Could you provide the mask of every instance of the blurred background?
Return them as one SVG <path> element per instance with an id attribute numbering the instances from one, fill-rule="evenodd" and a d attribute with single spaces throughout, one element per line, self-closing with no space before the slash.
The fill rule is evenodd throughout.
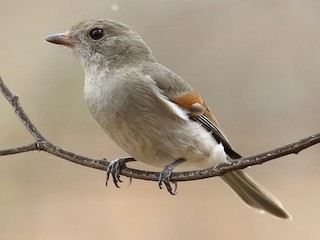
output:
<path id="1" fill-rule="evenodd" d="M 0 75 L 11 90 L 19 96 L 24 108 L 33 122 L 48 140 L 61 147 L 88 157 L 114 159 L 127 154 L 112 143 L 89 114 L 82 97 L 84 73 L 77 59 L 68 50 L 43 41 L 48 35 L 65 31 L 80 20 L 96 18 L 110 18 L 129 25 L 142 35 L 159 61 L 186 79 L 204 98 L 220 121 L 222 128 L 237 151 L 246 156 L 269 150 L 318 132 L 320 128 L 319 92 L 320 88 L 320 2 L 316 0 L 261 0 L 208 0 L 160 1 L 134 0 L 31 1 L 2 0 L 0 4 Z M 320 162 L 320 146 L 315 146 L 295 155 L 288 156 L 246 170 L 281 200 L 293 217 L 293 221 L 282 221 L 266 215 L 260 215 L 246 207 L 220 179 L 216 178 L 179 184 L 179 194 L 173 197 L 164 190 L 159 190 L 155 182 L 134 180 L 130 188 L 127 180 L 119 190 L 113 186 L 105 188 L 105 172 L 77 165 L 42 152 L 34 152 L 0 158 L 0 239 L 48 240 L 53 239 L 156 239 L 319 239 L 318 229 L 320 222 Z M 23 127 L 4 98 L 0 96 L 0 150 L 33 142 L 32 138 Z M 148 168 L 135 162 L 131 167 Z"/>

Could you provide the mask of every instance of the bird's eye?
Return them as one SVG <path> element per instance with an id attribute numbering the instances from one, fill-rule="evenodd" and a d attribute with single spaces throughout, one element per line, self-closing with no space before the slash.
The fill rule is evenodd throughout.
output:
<path id="1" fill-rule="evenodd" d="M 89 34 L 89 35 L 93 40 L 97 40 L 101 39 L 104 35 L 104 30 L 100 28 L 95 28 L 91 30 Z"/>

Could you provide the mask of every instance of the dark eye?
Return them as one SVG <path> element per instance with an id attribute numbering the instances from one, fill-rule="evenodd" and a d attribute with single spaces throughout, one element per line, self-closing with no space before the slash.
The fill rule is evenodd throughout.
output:
<path id="1" fill-rule="evenodd" d="M 101 39 L 104 35 L 104 30 L 100 28 L 95 28 L 91 30 L 89 34 L 89 35 L 93 40 L 97 40 Z"/>

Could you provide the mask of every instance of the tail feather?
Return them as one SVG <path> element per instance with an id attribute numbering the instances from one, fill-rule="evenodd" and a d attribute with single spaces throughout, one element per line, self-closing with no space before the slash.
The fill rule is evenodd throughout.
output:
<path id="1" fill-rule="evenodd" d="M 246 204 L 252 207 L 260 212 L 267 212 L 277 217 L 285 219 L 291 219 L 291 215 L 284 209 L 280 201 L 277 199 L 270 193 L 257 183 L 247 174 L 243 171 L 240 170 L 236 171 L 230 172 L 222 176 L 222 178 L 238 195 Z"/>

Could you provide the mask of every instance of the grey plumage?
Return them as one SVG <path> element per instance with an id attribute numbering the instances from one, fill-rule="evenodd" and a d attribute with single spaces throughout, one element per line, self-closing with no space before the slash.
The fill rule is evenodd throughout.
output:
<path id="1" fill-rule="evenodd" d="M 185 159 L 183 163 L 177 166 L 186 169 L 211 167 L 221 162 L 240 157 L 234 150 L 219 127 L 214 117 L 204 103 L 201 97 L 195 92 L 191 86 L 175 73 L 157 62 L 150 49 L 140 36 L 129 27 L 116 21 L 106 20 L 88 20 L 77 24 L 64 34 L 53 35 L 46 40 L 51 42 L 68 46 L 79 58 L 84 67 L 85 73 L 85 84 L 84 91 L 85 99 L 89 109 L 93 116 L 105 131 L 116 143 L 137 160 L 162 168 L 178 159 Z M 225 174 L 222 178 L 239 196 L 245 203 L 254 208 L 281 218 L 291 218 L 280 202 L 267 191 L 260 186 L 243 171 L 235 171 Z M 188 106 L 197 102 L 197 107 L 202 106 L 204 114 L 198 116 L 191 116 Z"/>

